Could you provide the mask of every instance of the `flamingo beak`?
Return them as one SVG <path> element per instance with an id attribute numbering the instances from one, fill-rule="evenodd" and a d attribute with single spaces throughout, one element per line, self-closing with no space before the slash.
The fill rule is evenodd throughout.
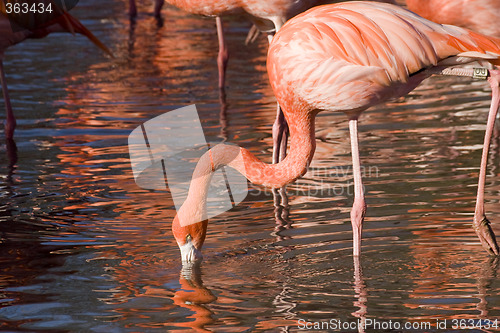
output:
<path id="1" fill-rule="evenodd" d="M 181 257 L 183 264 L 186 263 L 193 263 L 191 262 L 201 261 L 203 257 L 201 251 L 196 248 L 193 243 L 190 235 L 188 235 L 184 244 L 183 245 L 179 244 L 178 245 L 181 253 Z"/>
<path id="2" fill-rule="evenodd" d="M 66 11 L 62 16 L 62 20 L 58 20 L 61 25 L 68 31 L 72 33 L 78 33 L 84 35 L 98 47 L 114 59 L 114 56 L 110 50 L 90 31 L 77 19 Z"/>

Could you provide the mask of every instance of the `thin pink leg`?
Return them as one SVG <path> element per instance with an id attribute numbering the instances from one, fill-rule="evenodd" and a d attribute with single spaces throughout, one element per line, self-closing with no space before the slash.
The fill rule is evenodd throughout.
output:
<path id="1" fill-rule="evenodd" d="M 351 150 L 353 165 L 354 187 L 354 201 L 351 213 L 351 221 L 353 232 L 353 256 L 359 256 L 361 251 L 361 245 L 362 225 L 366 210 L 362 180 L 361 171 L 359 152 L 357 118 L 355 119 L 350 119 L 349 124 L 351 144 Z"/>
<path id="2" fill-rule="evenodd" d="M 485 135 L 481 163 L 475 212 L 473 226 L 484 248 L 491 254 L 499 255 L 499 248 L 496 241 L 495 236 L 491 228 L 490 223 L 486 217 L 484 206 L 484 196 L 487 164 L 489 152 L 489 147 L 500 102 L 499 86 L 500 84 L 500 71 L 496 70 L 490 70 L 490 76 L 488 79 L 492 89 L 492 98 Z"/>
<path id="3" fill-rule="evenodd" d="M 225 41 L 222 21 L 220 17 L 217 15 L 216 20 L 217 31 L 219 44 L 218 64 L 219 76 L 219 89 L 224 92 L 225 86 L 225 77 L 227 64 L 229 56 L 228 49 Z"/>
<path id="4" fill-rule="evenodd" d="M 273 143 L 273 163 L 278 163 L 284 159 L 286 155 L 288 135 L 288 126 L 283 113 L 278 103 L 277 108 L 276 120 L 273 125 L 272 131 Z"/>
<path id="5" fill-rule="evenodd" d="M 6 110 L 5 133 L 5 137 L 8 139 L 13 139 L 14 132 L 16 125 L 16 121 L 12 109 L 8 92 L 2 60 L 0 60 L 0 78 L 5 104 Z"/>
<path id="6" fill-rule="evenodd" d="M 361 264 L 359 256 L 354 256 L 354 285 L 355 297 L 354 306 L 359 309 L 351 314 L 358 318 L 360 325 L 358 325 L 358 332 L 365 332 L 367 311 L 367 300 L 368 294 L 365 281 L 364 280 Z"/>
<path id="7" fill-rule="evenodd" d="M 496 241 L 495 236 L 488 220 L 485 215 L 484 204 L 484 197 L 486 174 L 487 163 L 489 152 L 489 148 L 494 128 L 494 125 L 500 102 L 500 95 L 499 91 L 500 79 L 500 71 L 496 70 L 488 70 L 484 68 L 445 68 L 437 71 L 436 73 L 444 75 L 466 76 L 481 79 L 487 79 L 492 89 L 492 98 L 485 135 L 481 163 L 479 178 L 475 212 L 474 216 L 473 227 L 479 238 L 484 248 L 491 254 L 499 255 L 499 248 Z"/>
<path id="8" fill-rule="evenodd" d="M 135 18 L 137 15 L 137 10 L 135 0 L 129 0 L 129 15 L 131 18 Z"/>

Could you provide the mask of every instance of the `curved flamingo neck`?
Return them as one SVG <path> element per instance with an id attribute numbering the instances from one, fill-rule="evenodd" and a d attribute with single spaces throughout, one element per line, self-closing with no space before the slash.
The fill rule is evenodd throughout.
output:
<path id="1" fill-rule="evenodd" d="M 247 149 L 238 146 L 221 144 L 212 148 L 200 158 L 193 174 L 187 198 L 174 219 L 175 228 L 188 226 L 206 220 L 206 207 L 207 193 L 213 173 L 218 169 L 224 166 L 228 166 L 236 170 L 246 177 L 252 183 L 269 187 L 279 188 L 297 179 L 305 173 L 315 151 L 315 128 L 314 124 L 315 114 L 310 112 L 304 112 L 293 116 L 289 121 L 289 126 L 291 139 L 290 152 L 284 160 L 277 164 L 268 164 L 261 161 Z"/>
<path id="2" fill-rule="evenodd" d="M 280 188 L 292 182 L 304 174 L 314 154 L 315 148 L 315 132 L 314 120 L 315 116 L 310 114 L 306 114 L 302 117 L 295 117 L 288 120 L 291 138 L 290 151 L 284 160 L 277 164 L 268 164 L 261 161 L 247 149 L 233 146 L 221 146 L 221 152 L 224 156 L 219 155 L 219 151 L 214 148 L 212 155 L 215 169 L 226 165 L 233 168 L 241 173 L 252 183 L 258 185 L 275 188 Z M 239 153 L 234 159 L 230 160 L 231 154 L 226 154 L 226 147 L 230 150 L 238 149 Z"/>

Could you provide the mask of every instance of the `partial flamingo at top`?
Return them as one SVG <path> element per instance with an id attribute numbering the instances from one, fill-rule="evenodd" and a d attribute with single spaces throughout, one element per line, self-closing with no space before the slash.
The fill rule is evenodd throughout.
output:
<path id="1" fill-rule="evenodd" d="M 271 33 L 278 30 L 288 19 L 315 5 L 319 4 L 321 0 L 218 0 L 214 1 L 208 0 L 167 0 L 168 3 L 190 13 L 207 16 L 212 16 L 216 17 L 217 32 L 219 40 L 219 53 L 218 57 L 219 79 L 219 89 L 223 92 L 225 88 L 225 76 L 227 64 L 229 56 L 228 49 L 225 40 L 221 16 L 231 14 L 243 14 L 248 16 L 254 23 L 260 31 Z"/>

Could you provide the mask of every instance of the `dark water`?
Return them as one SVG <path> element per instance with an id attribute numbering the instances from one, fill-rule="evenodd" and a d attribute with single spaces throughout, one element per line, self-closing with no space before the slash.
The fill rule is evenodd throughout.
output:
<path id="1" fill-rule="evenodd" d="M 364 230 L 361 263 L 353 262 L 351 225 L 349 219 L 353 188 L 347 120 L 343 114 L 323 114 L 317 121 L 317 150 L 312 168 L 304 178 L 289 187 L 291 227 L 277 227 L 271 192 L 252 186 L 248 198 L 236 208 L 211 220 L 204 249 L 205 259 L 200 268 L 182 269 L 177 248 L 169 227 L 176 210 L 167 192 L 143 190 L 134 183 L 126 140 L 131 131 L 148 119 L 193 103 L 197 105 L 208 142 L 226 140 L 245 147 L 267 162 L 271 155 L 271 130 L 276 104 L 265 73 L 267 41 L 263 35 L 253 46 L 243 45 L 249 24 L 235 19 L 226 20 L 227 38 L 232 56 L 228 67 L 227 118 L 221 127 L 216 63 L 217 47 L 214 20 L 187 15 L 172 8 L 164 8 L 165 25 L 158 29 L 148 7 L 141 7 L 136 26 L 131 31 L 126 13 L 126 1 L 81 1 L 73 12 L 113 50 L 117 59 L 109 59 L 81 36 L 53 35 L 47 39 L 26 42 L 7 51 L 5 64 L 12 102 L 19 123 L 16 133 L 17 159 L 9 158 L 5 143 L 0 148 L 0 331 L 39 332 L 162 332 L 167 331 L 226 332 L 300 332 L 304 322 L 319 322 L 323 331 L 355 331 L 359 329 L 335 329 L 334 323 L 377 322 L 386 326 L 368 327 L 369 331 L 397 331 L 397 325 L 429 323 L 433 326 L 419 331 L 452 331 L 453 325 L 477 325 L 480 319 L 500 319 L 500 286 L 498 261 L 488 257 L 471 228 L 483 136 L 490 97 L 489 88 L 482 82 L 440 77 L 430 79 L 409 96 L 365 112 L 360 121 L 361 156 L 368 208 Z M 490 156 L 486 189 L 486 208 L 496 233 L 500 235 L 500 141 L 497 126 Z M 447 329 L 437 330 L 445 322 Z M 497 331 L 493 328 L 475 331 Z"/>

